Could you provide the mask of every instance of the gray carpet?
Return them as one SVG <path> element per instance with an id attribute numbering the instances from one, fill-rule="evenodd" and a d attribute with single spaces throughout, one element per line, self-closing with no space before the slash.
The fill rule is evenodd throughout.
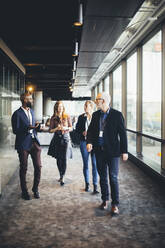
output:
<path id="1" fill-rule="evenodd" d="M 0 248 L 80 248 L 100 248 L 104 247 L 129 248 L 161 248 L 165 247 L 165 197 L 158 185 L 138 168 L 129 162 L 120 164 L 120 214 L 118 217 L 111 217 L 110 213 L 110 209 L 103 211 L 97 208 L 101 202 L 100 195 L 92 195 L 92 191 L 87 193 L 83 191 L 84 185 L 82 170 L 82 162 L 79 150 L 75 148 L 73 152 L 74 158 L 68 161 L 68 167 L 65 180 L 65 186 L 61 187 L 57 181 L 59 177 L 54 159 L 46 155 L 47 149 L 44 148 L 42 154 L 42 177 L 40 187 L 41 198 L 37 200 L 33 198 L 31 201 L 25 201 L 20 198 L 20 193 L 18 173 L 16 175 L 6 187 L 0 200 Z M 28 182 L 29 192 L 32 186 L 33 168 L 30 159 L 28 173 Z"/>

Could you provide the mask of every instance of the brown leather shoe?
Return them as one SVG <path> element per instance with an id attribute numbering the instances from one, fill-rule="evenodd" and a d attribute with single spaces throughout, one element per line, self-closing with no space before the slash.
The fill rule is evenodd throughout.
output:
<path id="1" fill-rule="evenodd" d="M 103 201 L 101 205 L 100 204 L 100 209 L 103 210 L 107 209 L 108 207 L 108 202 L 107 201 Z"/>
<path id="2" fill-rule="evenodd" d="M 111 214 L 112 216 L 116 216 L 119 215 L 119 208 L 116 206 L 112 206 L 111 209 Z"/>

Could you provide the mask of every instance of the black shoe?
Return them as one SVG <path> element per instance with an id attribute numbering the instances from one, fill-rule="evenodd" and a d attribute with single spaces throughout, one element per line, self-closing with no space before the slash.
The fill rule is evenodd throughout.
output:
<path id="1" fill-rule="evenodd" d="M 93 190 L 93 194 L 99 194 L 99 191 L 95 190 Z"/>
<path id="2" fill-rule="evenodd" d="M 93 194 L 99 194 L 99 191 L 97 191 L 97 185 L 94 185 Z"/>
<path id="3" fill-rule="evenodd" d="M 101 205 L 98 207 L 102 210 L 106 210 L 108 207 L 108 201 L 103 201 Z"/>
<path id="4" fill-rule="evenodd" d="M 65 182 L 64 184 L 64 181 L 61 181 L 60 184 L 62 186 L 64 186 Z"/>
<path id="5" fill-rule="evenodd" d="M 38 191 L 37 191 L 35 192 L 34 193 L 34 198 L 39 199 L 40 197 L 40 195 Z"/>
<path id="6" fill-rule="evenodd" d="M 21 194 L 22 199 L 27 200 L 31 200 L 31 198 L 28 192 L 22 192 L 22 196 Z"/>
<path id="7" fill-rule="evenodd" d="M 85 190 L 87 192 L 89 192 L 89 183 L 86 183 Z"/>

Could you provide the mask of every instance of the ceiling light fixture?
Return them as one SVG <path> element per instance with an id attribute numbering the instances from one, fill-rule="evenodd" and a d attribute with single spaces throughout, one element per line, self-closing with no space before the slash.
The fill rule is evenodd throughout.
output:
<path id="1" fill-rule="evenodd" d="M 73 71 L 72 78 L 73 79 L 75 79 L 75 71 Z"/>
<path id="2" fill-rule="evenodd" d="M 75 49 L 73 54 L 71 55 L 74 57 L 78 56 L 78 42 L 76 40 L 75 45 Z"/>
<path id="3" fill-rule="evenodd" d="M 73 69 L 72 71 L 76 71 L 76 60 L 74 60 Z"/>
<path id="4" fill-rule="evenodd" d="M 79 3 L 79 6 L 77 19 L 73 24 L 74 26 L 79 27 L 83 25 L 83 4 L 81 3 Z"/>
<path id="5" fill-rule="evenodd" d="M 34 91 L 34 86 L 32 85 L 27 85 L 26 87 L 26 91 L 29 93 L 33 93 Z"/>

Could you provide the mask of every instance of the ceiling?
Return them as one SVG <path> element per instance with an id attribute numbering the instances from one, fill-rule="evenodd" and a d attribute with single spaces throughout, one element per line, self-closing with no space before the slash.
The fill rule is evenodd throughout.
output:
<path id="1" fill-rule="evenodd" d="M 63 99 L 72 99 L 72 93 L 69 88 L 72 79 L 73 59 L 72 55 L 76 39 L 78 40 L 80 49 L 77 61 L 76 82 L 81 86 L 85 86 L 97 69 L 120 35 L 128 24 L 130 20 L 144 1 L 145 0 L 129 0 L 125 1 L 121 0 L 83 0 L 84 16 L 84 22 L 83 27 L 76 28 L 72 26 L 78 12 L 78 0 L 73 0 L 49 1 L 18 1 L 6 1 L 0 6 L 3 10 L 0 17 L 3 24 L 1 27 L 1 37 L 25 67 L 26 69 L 26 84 L 32 84 L 36 86 L 37 90 L 43 90 L 45 96 L 50 96 L 52 100 Z M 82 97 L 80 91 L 80 97 Z"/>
<path id="2" fill-rule="evenodd" d="M 85 86 L 97 70 L 101 63 L 107 55 L 114 45 L 116 41 L 119 37 L 142 4 L 145 0 L 129 0 L 125 1 L 121 0 L 110 0 L 112 1 L 105 0 L 103 1 L 97 0 L 93 1 L 88 1 L 84 18 L 84 24 L 82 32 L 82 36 L 78 62 L 76 76 L 76 85 Z"/>

